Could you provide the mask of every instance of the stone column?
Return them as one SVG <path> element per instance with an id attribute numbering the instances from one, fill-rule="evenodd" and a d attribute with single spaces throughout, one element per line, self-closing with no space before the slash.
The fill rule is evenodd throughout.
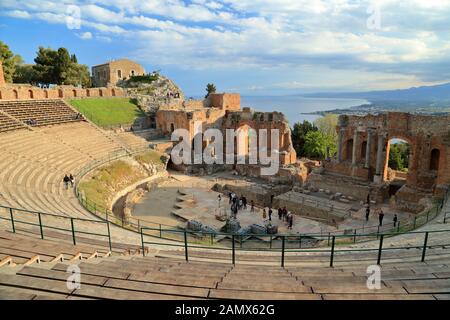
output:
<path id="1" fill-rule="evenodd" d="M 358 141 L 358 129 L 356 128 L 354 133 L 353 142 L 352 159 L 352 166 L 356 166 L 357 164 L 357 159 Z"/>
<path id="2" fill-rule="evenodd" d="M 337 159 L 338 163 L 342 162 L 342 152 L 343 148 L 342 143 L 343 145 L 343 139 L 346 129 L 344 128 L 340 128 L 338 136 L 337 149 Z"/>
<path id="3" fill-rule="evenodd" d="M 365 165 L 364 167 L 368 169 L 370 166 L 371 157 L 370 159 L 371 152 L 371 150 L 373 135 L 373 130 L 369 128 L 367 131 L 367 141 L 366 148 L 365 161 Z"/>
<path id="4" fill-rule="evenodd" d="M 378 137 L 378 142 L 376 168 L 376 173 L 375 182 L 381 183 L 382 182 L 382 178 L 381 176 L 383 172 L 384 158 L 384 153 L 385 139 L 385 135 L 383 134 L 379 134 Z"/>

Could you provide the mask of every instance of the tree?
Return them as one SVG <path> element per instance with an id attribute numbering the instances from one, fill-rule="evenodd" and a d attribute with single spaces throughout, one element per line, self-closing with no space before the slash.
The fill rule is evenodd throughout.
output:
<path id="1" fill-rule="evenodd" d="M 306 134 L 305 139 L 305 143 L 304 147 L 306 156 L 310 158 L 318 159 L 322 160 L 326 157 L 328 141 L 327 143 L 327 137 L 320 131 L 311 131 Z"/>
<path id="2" fill-rule="evenodd" d="M 16 83 L 31 83 L 29 84 L 36 82 L 36 76 L 33 67 L 33 65 L 29 64 L 21 64 L 16 66 L 15 72 L 13 76 L 13 82 Z"/>
<path id="3" fill-rule="evenodd" d="M 4 74 L 5 81 L 11 83 L 13 80 L 13 76 L 15 72 L 16 64 L 22 62 L 22 58 L 18 55 L 14 55 L 14 53 L 9 49 L 8 45 L 7 45 L 1 41 L 0 42 L 0 61 L 2 62 Z"/>
<path id="4" fill-rule="evenodd" d="M 308 132 L 313 131 L 317 131 L 318 129 L 313 124 L 306 120 L 304 120 L 303 123 L 295 123 L 293 129 L 291 130 L 291 134 L 293 146 L 296 152 L 299 157 L 303 157 L 306 156 L 305 150 L 304 149 L 305 141 L 305 137 Z"/>
<path id="5" fill-rule="evenodd" d="M 337 141 L 337 134 L 336 129 L 338 122 L 338 116 L 334 114 L 328 113 L 327 113 L 322 117 L 318 118 L 314 123 L 317 128 L 326 135 L 331 137 Z"/>
<path id="6" fill-rule="evenodd" d="M 388 165 L 391 169 L 401 171 L 406 171 L 408 167 L 409 163 L 409 158 L 410 148 L 409 144 L 405 143 L 394 143 L 396 144 L 391 144 L 390 147 Z"/>
<path id="7" fill-rule="evenodd" d="M 35 61 L 34 69 L 36 77 L 36 81 L 44 83 L 49 83 L 61 85 L 63 84 L 68 85 L 75 85 L 90 86 L 90 76 L 88 67 L 77 63 L 77 59 L 75 54 L 70 55 L 69 51 L 65 48 L 60 48 L 57 50 L 53 50 L 50 48 L 39 47 Z"/>
<path id="8" fill-rule="evenodd" d="M 216 86 L 212 83 L 208 83 L 206 87 L 207 95 L 206 94 L 205 98 L 208 98 L 210 94 L 215 93 L 216 91 Z"/>
<path id="9" fill-rule="evenodd" d="M 338 119 L 337 115 L 328 113 L 327 113 L 322 117 L 317 119 L 314 124 L 322 134 L 324 141 L 326 145 L 325 148 L 325 153 L 328 147 L 329 150 L 329 155 L 332 156 L 337 150 L 337 138 L 338 138 L 336 130 Z M 323 157 L 324 159 L 326 156 L 326 152 Z"/>

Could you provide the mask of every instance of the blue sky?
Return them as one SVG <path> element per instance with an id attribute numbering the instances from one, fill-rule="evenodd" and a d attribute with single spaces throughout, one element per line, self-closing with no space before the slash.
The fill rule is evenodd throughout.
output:
<path id="1" fill-rule="evenodd" d="M 202 94 L 207 82 L 214 82 L 219 91 L 235 91 L 247 95 L 268 95 L 291 94 L 325 91 L 356 91 L 405 88 L 413 86 L 438 84 L 450 81 L 450 0 L 193 0 L 189 1 L 175 0 L 92 0 L 82 1 L 0 0 L 0 39 L 29 63 L 33 61 L 38 46 L 65 47 L 77 55 L 79 62 L 90 66 L 126 56 L 143 64 L 147 71 L 160 70 L 178 83 L 187 95 L 197 96 Z M 76 19 L 78 11 L 80 20 Z"/>

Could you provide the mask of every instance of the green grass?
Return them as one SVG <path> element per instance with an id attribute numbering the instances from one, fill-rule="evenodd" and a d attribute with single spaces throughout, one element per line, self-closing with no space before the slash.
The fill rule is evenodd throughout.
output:
<path id="1" fill-rule="evenodd" d="M 104 127 L 121 125 L 122 124 L 132 124 L 136 118 L 141 116 L 145 116 L 145 113 L 141 110 L 128 98 L 87 98 L 85 99 L 78 99 L 68 100 L 69 105 L 70 104 L 89 119 L 98 125 Z"/>
<path id="2" fill-rule="evenodd" d="M 150 164 L 154 164 L 163 167 L 165 161 L 164 157 L 160 153 L 153 150 L 149 150 L 145 152 L 135 156 L 135 159 L 141 164 L 145 164 L 143 163 Z"/>

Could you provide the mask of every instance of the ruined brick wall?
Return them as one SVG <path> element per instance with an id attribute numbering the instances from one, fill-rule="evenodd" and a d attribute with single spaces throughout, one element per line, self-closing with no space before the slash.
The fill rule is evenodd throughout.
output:
<path id="1" fill-rule="evenodd" d="M 450 184 L 449 164 L 450 134 L 450 115 L 432 116 L 395 112 L 376 115 L 356 116 L 340 115 L 337 130 L 339 139 L 338 153 L 335 159 L 324 164 L 327 172 L 339 174 L 372 181 L 379 184 L 387 181 L 388 158 L 392 139 L 401 139 L 407 141 L 411 147 L 409 170 L 407 177 L 407 186 L 418 190 L 434 192 L 445 187 Z"/>
<path id="2" fill-rule="evenodd" d="M 240 95 L 235 93 L 214 93 L 209 96 L 210 106 L 211 107 L 217 108 L 225 110 L 229 110 L 236 111 L 240 110 Z"/>
<path id="3" fill-rule="evenodd" d="M 129 79 L 133 75 L 145 75 L 145 70 L 142 66 L 137 63 L 127 59 L 119 59 L 101 65 L 93 66 L 92 69 L 92 79 L 94 87 L 102 87 L 115 86 L 119 81 L 125 79 Z"/>
<path id="4" fill-rule="evenodd" d="M 125 95 L 124 89 L 118 87 L 100 88 L 90 88 L 86 89 L 70 86 L 61 86 L 47 89 L 43 89 L 29 85 L 23 85 L 9 84 L 0 88 L 0 100 L 19 100 L 42 99 L 72 98 L 99 97 L 121 97 Z"/>

